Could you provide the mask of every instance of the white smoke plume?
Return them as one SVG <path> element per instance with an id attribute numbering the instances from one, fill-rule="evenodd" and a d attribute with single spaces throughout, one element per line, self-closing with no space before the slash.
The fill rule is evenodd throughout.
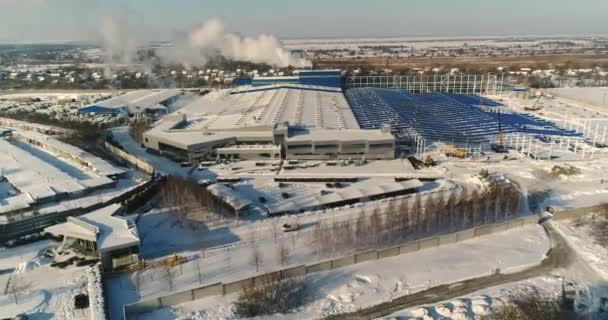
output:
<path id="1" fill-rule="evenodd" d="M 221 20 L 213 18 L 207 21 L 198 28 L 182 36 L 177 36 L 170 40 L 174 46 L 156 50 L 162 64 L 181 64 L 188 68 L 195 66 L 203 66 L 211 58 L 220 56 L 233 60 L 249 61 L 255 63 L 264 63 L 278 67 L 307 67 L 311 65 L 310 61 L 295 56 L 283 48 L 279 40 L 275 36 L 263 34 L 253 37 L 242 37 L 227 31 Z M 119 21 L 113 18 L 105 18 L 102 22 L 102 34 L 105 62 L 111 66 L 118 63 L 127 64 L 133 62 L 138 46 L 144 42 L 139 41 L 124 28 Z M 108 67 L 108 73 L 112 69 Z"/>
<path id="2" fill-rule="evenodd" d="M 139 43 L 135 37 L 125 32 L 126 28 L 126 24 L 113 17 L 103 17 L 101 23 L 101 36 L 103 49 L 104 61 L 106 65 L 104 71 L 105 78 L 110 78 L 113 67 L 119 64 L 131 64 L 134 60 Z"/>
<path id="3" fill-rule="evenodd" d="M 187 42 L 176 46 L 176 50 L 185 50 L 189 52 L 188 56 L 200 54 L 204 56 L 211 56 L 214 54 L 218 54 L 228 59 L 248 61 L 255 63 L 266 63 L 270 65 L 281 67 L 293 66 L 296 67 L 305 67 L 311 65 L 307 60 L 296 57 L 282 47 L 278 39 L 271 35 L 267 35 L 263 34 L 255 37 L 241 37 L 235 34 L 226 31 L 223 23 L 218 19 L 210 19 L 200 27 L 189 33 L 187 38 Z M 197 62 L 196 61 L 183 61 L 184 63 Z"/>

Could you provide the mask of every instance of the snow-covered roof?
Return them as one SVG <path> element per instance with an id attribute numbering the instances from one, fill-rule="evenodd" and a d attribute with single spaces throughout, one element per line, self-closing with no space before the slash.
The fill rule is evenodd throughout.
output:
<path id="1" fill-rule="evenodd" d="M 358 129 L 359 125 L 346 100 L 341 90 L 333 88 L 304 85 L 291 85 L 287 86 L 273 86 L 256 88 L 249 91 L 236 94 L 230 90 L 216 91 L 204 96 L 179 110 L 178 114 L 186 114 L 189 121 L 186 128 L 191 130 L 202 129 L 213 130 L 240 129 L 256 127 L 270 127 L 286 121 L 293 125 L 312 127 L 336 129 Z"/>
<path id="2" fill-rule="evenodd" d="M 151 109 L 164 109 L 161 103 L 179 95 L 179 90 L 168 89 L 166 90 L 142 90 L 134 91 L 106 100 L 102 101 L 80 108 L 81 112 L 87 112 L 88 109 L 95 108 L 101 108 L 110 110 L 121 109 L 125 109 L 132 113 L 139 113 Z"/>
<path id="3" fill-rule="evenodd" d="M 399 192 L 421 187 L 423 183 L 416 179 L 400 182 L 388 182 L 382 183 L 372 180 L 362 182 L 346 187 L 338 189 L 333 189 L 330 193 L 324 194 L 316 192 L 307 192 L 301 189 L 296 192 L 290 192 L 288 188 L 285 192 L 291 195 L 288 199 L 282 199 L 280 194 L 271 194 L 272 199 L 268 199 L 264 205 L 267 207 L 269 213 L 273 214 L 293 210 L 294 208 L 305 209 L 311 209 L 352 200 L 375 197 L 383 194 Z"/>
<path id="4" fill-rule="evenodd" d="M 0 176 L 4 177 L 17 189 L 21 192 L 28 195 L 32 204 L 36 200 L 49 198 L 62 193 L 71 193 L 85 190 L 85 186 L 79 183 L 77 179 L 60 170 L 56 167 L 44 161 L 21 148 L 16 146 L 5 140 L 0 139 Z"/>
<path id="5" fill-rule="evenodd" d="M 115 167 L 106 161 L 87 152 L 81 149 L 51 137 L 37 132 L 29 131 L 19 131 L 15 134 L 30 141 L 34 141 L 44 146 L 47 146 L 61 152 L 87 164 L 89 167 L 100 175 L 105 176 L 113 176 L 123 174 L 124 170 Z"/>
<path id="6" fill-rule="evenodd" d="M 316 129 L 312 129 L 308 130 L 296 130 L 290 131 L 290 135 L 286 138 L 287 143 L 300 142 L 310 142 L 314 141 L 315 143 L 343 141 L 344 142 L 367 141 L 379 143 L 380 142 L 385 142 L 390 143 L 394 141 L 394 136 L 389 132 L 382 132 L 382 130 L 364 130 L 348 129 L 338 130 Z"/>
<path id="7" fill-rule="evenodd" d="M 96 242 L 98 251 L 103 252 L 115 250 L 139 245 L 140 241 L 137 229 L 134 223 L 128 219 L 115 215 L 121 208 L 121 204 L 114 204 L 79 217 L 70 217 L 67 222 L 46 228 L 45 231 L 52 234 L 66 236 Z"/>
<path id="8" fill-rule="evenodd" d="M 246 198 L 241 195 L 236 191 L 223 184 L 217 183 L 219 184 L 213 184 L 206 189 L 212 194 L 226 203 L 232 207 L 237 212 L 249 206 L 254 205 L 254 202 Z"/>
<path id="9" fill-rule="evenodd" d="M 0 125 L 12 128 L 28 130 L 32 130 L 41 132 L 67 134 L 72 132 L 72 130 L 58 127 L 23 121 L 7 118 L 0 118 Z"/>

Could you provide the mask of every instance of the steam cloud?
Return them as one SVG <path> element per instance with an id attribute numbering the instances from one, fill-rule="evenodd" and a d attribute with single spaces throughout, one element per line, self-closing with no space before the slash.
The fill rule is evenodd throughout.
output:
<path id="1" fill-rule="evenodd" d="M 196 29 L 183 36 L 172 39 L 173 46 L 156 50 L 162 64 L 181 64 L 189 68 L 195 66 L 203 66 L 211 58 L 220 56 L 233 60 L 249 61 L 255 63 L 264 63 L 279 67 L 306 67 L 312 65 L 309 61 L 295 56 L 281 46 L 280 42 L 275 36 L 263 34 L 253 37 L 241 37 L 233 33 L 227 32 L 221 20 L 213 18 L 209 20 Z M 125 28 L 121 28 L 118 20 L 111 18 L 105 18 L 102 23 L 102 37 L 106 63 L 112 65 L 118 63 L 126 64 L 133 61 L 138 47 L 144 41 L 137 41 L 135 37 L 125 37 Z"/>

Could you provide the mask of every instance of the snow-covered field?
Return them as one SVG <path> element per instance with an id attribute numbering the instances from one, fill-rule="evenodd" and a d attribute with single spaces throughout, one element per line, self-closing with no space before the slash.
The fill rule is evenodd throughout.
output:
<path id="1" fill-rule="evenodd" d="M 523 37 L 517 36 L 486 36 L 472 37 L 401 37 L 379 38 L 347 38 L 325 39 L 289 39 L 283 40 L 285 47 L 292 50 L 297 49 L 305 50 L 324 49 L 356 49 L 362 46 L 404 46 L 409 47 L 413 46 L 417 49 L 425 49 L 434 47 L 438 48 L 447 47 L 476 46 L 511 47 L 518 46 L 528 47 L 537 45 L 541 42 L 551 40 L 560 40 L 559 38 L 543 36 L 538 37 L 530 36 Z M 572 41 L 578 44 L 584 44 L 590 42 L 587 40 L 575 40 Z"/>
<path id="2" fill-rule="evenodd" d="M 70 266 L 64 269 L 55 268 L 50 266 L 51 259 L 43 255 L 44 250 L 50 248 L 58 246 L 57 242 L 46 240 L 9 249 L 0 248 L 0 295 L 0 318 L 13 317 L 19 314 L 27 314 L 31 320 L 65 319 L 89 319 L 90 309 L 84 309 L 77 310 L 74 306 L 74 296 L 79 293 L 87 293 L 93 288 L 99 289 L 99 281 L 94 284 L 89 284 L 90 267 L 82 267 Z M 21 284 L 26 284 L 23 290 L 17 294 L 17 303 L 11 291 L 6 289 L 8 281 L 17 281 Z"/>
<path id="3" fill-rule="evenodd" d="M 563 88 L 551 89 L 550 92 L 561 97 L 594 105 L 600 107 L 608 107 L 608 87 L 578 87 L 576 88 Z"/>
<path id="4" fill-rule="evenodd" d="M 443 284 L 451 283 L 492 273 L 499 269 L 503 272 L 515 271 L 527 266 L 538 264 L 543 258 L 550 245 L 548 239 L 540 226 L 530 225 L 525 227 L 456 244 L 351 266 L 336 270 L 309 275 L 305 279 L 309 294 L 309 302 L 293 313 L 268 317 L 274 319 L 312 319 L 333 314 L 351 311 Z M 142 315 L 139 319 L 236 319 L 232 305 L 238 294 L 212 297 Z M 222 276 L 210 278 L 206 276 L 211 266 L 205 265 L 203 269 L 205 282 L 210 283 L 222 280 Z M 231 267 L 235 265 L 234 259 L 238 256 L 233 255 Z"/>
<path id="5" fill-rule="evenodd" d="M 578 219 L 568 220 L 564 220 L 557 223 L 559 229 L 569 241 L 570 243 L 590 266 L 608 282 L 608 248 L 604 247 L 595 241 L 594 235 L 592 233 L 592 224 L 594 224 L 605 218 L 595 214 L 591 214 Z"/>

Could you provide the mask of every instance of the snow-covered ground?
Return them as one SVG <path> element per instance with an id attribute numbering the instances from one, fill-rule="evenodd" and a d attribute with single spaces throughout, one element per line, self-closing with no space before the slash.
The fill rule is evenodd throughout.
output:
<path id="1" fill-rule="evenodd" d="M 584 87 L 580 88 L 560 88 L 548 90 L 552 93 L 565 98 L 583 102 L 598 106 L 599 107 L 608 107 L 608 87 Z"/>
<path id="2" fill-rule="evenodd" d="M 538 264 L 544 257 L 550 245 L 548 239 L 540 226 L 530 225 L 525 227 L 456 244 L 355 265 L 331 271 L 312 274 L 306 277 L 304 281 L 309 291 L 309 302 L 293 313 L 268 317 L 275 319 L 311 319 L 338 313 L 347 312 L 433 287 L 493 273 L 497 268 L 504 272 L 516 271 L 526 266 Z M 142 315 L 140 319 L 236 319 L 232 305 L 238 294 L 232 294 L 225 296 L 216 296 Z M 202 268 L 204 282 L 211 283 L 225 279 L 226 269 L 221 275 L 207 276 L 215 267 L 206 264 Z M 235 267 L 237 255 L 233 255 L 231 266 Z M 120 288 L 126 290 L 126 285 Z M 252 274 L 251 270 L 245 273 Z"/>
<path id="3" fill-rule="evenodd" d="M 50 266 L 51 259 L 42 255 L 45 249 L 55 247 L 59 244 L 51 240 L 46 240 L 9 249 L 0 248 L 0 294 L 0 318 L 13 317 L 19 314 L 27 314 L 31 320 L 65 319 L 89 319 L 89 309 L 75 310 L 74 305 L 74 296 L 79 293 L 87 293 L 89 267 L 82 267 L 70 266 L 64 269 L 55 268 Z M 26 288 L 18 294 L 16 303 L 11 291 L 6 290 L 8 281 L 18 281 L 22 284 L 27 284 Z"/>
<path id="4" fill-rule="evenodd" d="M 436 304 L 420 306 L 399 311 L 381 318 L 387 320 L 431 320 L 435 319 L 448 320 L 461 320 L 478 319 L 483 316 L 488 314 L 491 309 L 499 306 L 508 301 L 509 296 L 518 294 L 530 289 L 535 289 L 546 295 L 558 295 L 561 291 L 563 279 L 558 276 L 546 276 L 489 288 L 455 299 Z"/>
<path id="5" fill-rule="evenodd" d="M 557 224 L 560 230 L 583 259 L 599 274 L 608 282 L 608 249 L 597 243 L 592 232 L 592 224 L 597 223 L 599 220 L 607 218 L 595 214 L 591 214 L 577 219 L 559 221 Z"/>

